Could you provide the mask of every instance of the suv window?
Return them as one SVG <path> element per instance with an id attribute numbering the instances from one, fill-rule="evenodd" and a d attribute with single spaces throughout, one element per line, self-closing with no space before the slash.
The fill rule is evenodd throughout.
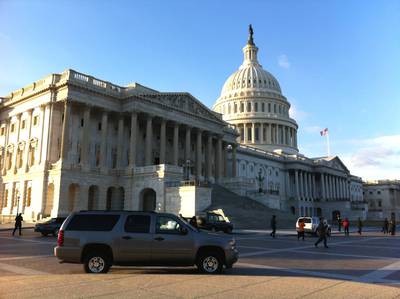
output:
<path id="1" fill-rule="evenodd" d="M 304 223 L 311 223 L 312 222 L 310 218 L 303 218 Z"/>
<path id="2" fill-rule="evenodd" d="M 179 222 L 178 222 L 174 219 L 170 217 L 164 216 L 159 216 L 157 217 L 156 228 L 156 233 L 169 234 L 180 234 L 180 228 L 181 226 Z"/>
<path id="3" fill-rule="evenodd" d="M 71 220 L 66 229 L 72 231 L 111 231 L 121 216 L 118 215 L 106 214 L 107 215 L 91 214 L 86 215 L 75 215 Z"/>
<path id="4" fill-rule="evenodd" d="M 137 233 L 149 233 L 150 227 L 150 216 L 144 215 L 131 215 L 129 216 L 128 216 L 124 227 L 126 232 Z"/>

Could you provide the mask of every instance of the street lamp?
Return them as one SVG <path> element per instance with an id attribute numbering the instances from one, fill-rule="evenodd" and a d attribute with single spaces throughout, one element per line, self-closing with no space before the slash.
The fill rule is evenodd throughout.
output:
<path id="1" fill-rule="evenodd" d="M 18 193 L 17 198 L 17 213 L 16 213 L 18 217 L 19 211 L 19 204 L 20 200 L 20 196 Z"/>
<path id="2" fill-rule="evenodd" d="M 190 180 L 190 168 L 192 167 L 192 163 L 190 159 L 187 159 L 184 165 L 185 180 L 188 181 Z"/>

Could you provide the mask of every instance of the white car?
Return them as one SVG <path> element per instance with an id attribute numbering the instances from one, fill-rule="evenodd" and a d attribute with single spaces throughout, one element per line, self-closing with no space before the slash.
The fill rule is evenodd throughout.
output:
<path id="1" fill-rule="evenodd" d="M 302 219 L 304 221 L 305 225 L 304 230 L 306 233 L 317 234 L 316 230 L 320 222 L 320 221 L 319 217 L 299 217 L 296 222 L 296 231 L 299 227 L 299 221 Z M 332 235 L 331 234 L 331 227 L 328 222 L 328 236 Z M 326 221 L 328 220 L 323 220 Z"/>

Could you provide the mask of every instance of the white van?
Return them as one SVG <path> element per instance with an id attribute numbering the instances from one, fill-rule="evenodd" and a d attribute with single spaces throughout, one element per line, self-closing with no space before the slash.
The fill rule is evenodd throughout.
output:
<path id="1" fill-rule="evenodd" d="M 319 217 L 299 217 L 296 222 L 296 231 L 299 227 L 299 221 L 302 220 L 303 220 L 305 224 L 304 231 L 307 233 L 316 234 L 316 231 L 320 221 Z M 328 222 L 328 236 L 330 236 L 331 232 L 331 228 Z"/>

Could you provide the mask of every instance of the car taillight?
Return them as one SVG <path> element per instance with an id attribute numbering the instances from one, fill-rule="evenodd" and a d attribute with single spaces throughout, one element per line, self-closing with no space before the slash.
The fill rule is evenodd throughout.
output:
<path id="1" fill-rule="evenodd" d="M 63 247 L 64 239 L 64 232 L 63 230 L 59 230 L 57 242 L 57 245 L 61 247 L 62 245 Z"/>

